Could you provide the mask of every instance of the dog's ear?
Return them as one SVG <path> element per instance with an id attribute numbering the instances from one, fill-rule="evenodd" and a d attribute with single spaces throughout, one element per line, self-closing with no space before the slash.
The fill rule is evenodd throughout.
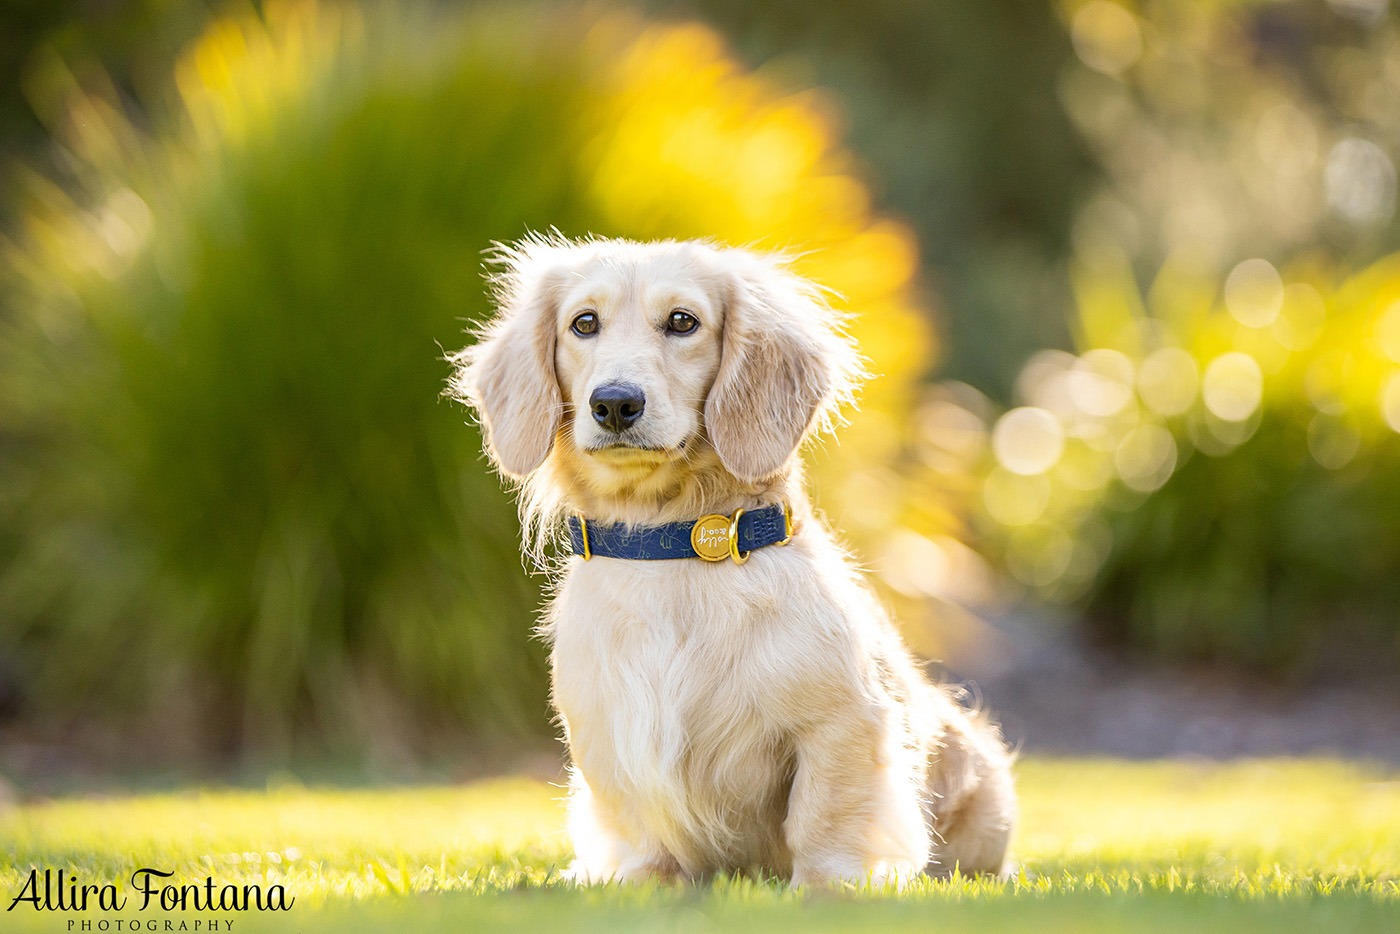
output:
<path id="1" fill-rule="evenodd" d="M 762 256 L 739 250 L 723 250 L 718 254 L 729 275 L 720 367 L 704 408 L 707 433 L 725 468 L 742 481 L 753 481 L 777 472 L 787 463 L 809 433 L 824 426 L 839 401 L 850 394 L 859 376 L 858 356 L 848 339 L 839 331 L 840 318 L 823 299 L 819 287 L 787 270 L 781 258 Z"/>
<path id="2" fill-rule="evenodd" d="M 448 394 L 476 409 L 482 427 L 485 446 L 493 462 L 503 474 L 519 480 L 537 469 L 550 453 L 562 414 L 562 399 L 555 371 L 557 293 L 566 273 L 558 257 L 559 247 L 549 243 L 530 241 L 511 247 L 501 247 L 495 258 L 504 268 L 494 279 L 498 312 L 492 322 L 479 335 L 476 344 L 451 357 L 455 368 Z"/>

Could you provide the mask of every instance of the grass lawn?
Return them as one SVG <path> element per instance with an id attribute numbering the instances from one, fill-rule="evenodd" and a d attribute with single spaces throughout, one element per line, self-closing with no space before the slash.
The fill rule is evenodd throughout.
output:
<path id="1" fill-rule="evenodd" d="M 1018 766 L 1024 820 L 1014 848 L 1023 870 L 1009 882 L 924 882 L 905 893 L 854 891 L 795 894 L 778 884 L 723 879 L 705 886 L 577 889 L 557 877 L 568 852 L 554 786 L 525 779 L 495 780 L 466 786 L 351 790 L 282 786 L 263 792 L 221 790 L 64 800 L 23 805 L 0 814 L 0 890 L 8 907 L 35 867 L 53 869 L 86 884 L 114 883 L 127 904 L 119 911 L 38 911 L 27 901 L 0 916 L 0 930 L 30 931 L 103 930 L 164 930 L 215 919 L 232 931 L 715 931 L 1000 931 L 1267 932 L 1400 931 L 1400 773 L 1337 762 L 1280 760 L 1224 764 L 1027 759 Z M 174 872 L 173 883 L 258 884 L 265 891 L 279 883 L 297 900 L 289 912 L 142 910 L 130 875 L 143 866 Z"/>

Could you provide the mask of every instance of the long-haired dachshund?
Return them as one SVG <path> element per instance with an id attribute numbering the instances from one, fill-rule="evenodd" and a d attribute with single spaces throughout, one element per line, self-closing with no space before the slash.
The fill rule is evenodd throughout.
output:
<path id="1" fill-rule="evenodd" d="M 477 409 L 490 456 L 502 474 L 519 482 L 530 547 L 566 529 L 571 550 L 541 630 L 552 645 L 553 693 L 573 762 L 568 824 L 576 853 L 573 874 L 582 881 L 693 877 L 737 871 L 790 878 L 794 885 L 839 881 L 904 883 L 918 873 L 1002 873 L 1017 808 L 1008 752 L 995 727 L 925 679 L 871 591 L 809 505 L 797 452 L 806 437 L 824 428 L 859 376 L 858 356 L 818 288 L 788 271 L 780 259 L 706 243 L 532 238 L 499 251 L 498 313 L 473 346 L 457 354 L 451 393 Z"/>

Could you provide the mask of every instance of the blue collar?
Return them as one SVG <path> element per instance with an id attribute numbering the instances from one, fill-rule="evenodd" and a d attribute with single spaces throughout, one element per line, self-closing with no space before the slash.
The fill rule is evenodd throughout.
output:
<path id="1" fill-rule="evenodd" d="M 572 553 L 588 559 L 597 556 L 625 559 L 658 560 L 698 557 L 713 562 L 730 558 L 737 564 L 744 564 L 752 550 L 774 544 L 787 544 L 792 534 L 791 510 L 781 502 L 750 511 L 739 509 L 732 516 L 708 515 L 693 522 L 682 521 L 656 526 L 600 525 L 574 513 L 567 521 Z"/>

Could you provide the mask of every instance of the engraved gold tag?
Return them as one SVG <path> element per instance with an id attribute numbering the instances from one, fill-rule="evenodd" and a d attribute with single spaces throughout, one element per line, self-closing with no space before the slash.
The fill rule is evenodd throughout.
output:
<path id="1" fill-rule="evenodd" d="M 708 515 L 696 520 L 691 532 L 691 544 L 698 556 L 707 561 L 721 561 L 730 556 L 730 517 L 718 515 Z"/>

